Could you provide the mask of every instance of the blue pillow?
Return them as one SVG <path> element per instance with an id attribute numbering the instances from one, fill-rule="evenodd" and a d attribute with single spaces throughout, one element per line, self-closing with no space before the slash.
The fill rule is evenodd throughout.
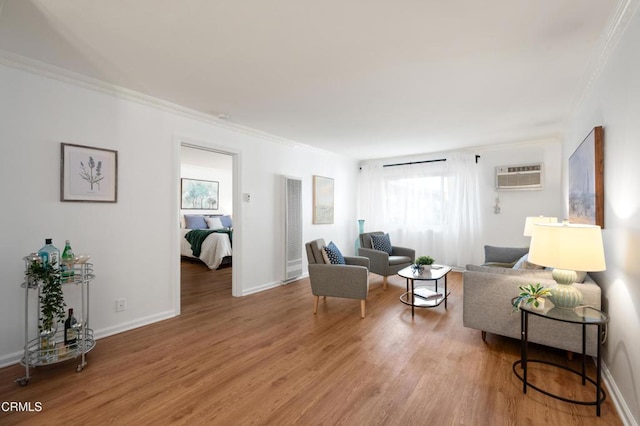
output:
<path id="1" fill-rule="evenodd" d="M 233 227 L 232 223 L 232 219 L 230 215 L 224 215 L 220 217 L 220 218 L 222 225 L 227 228 L 231 228 Z"/>
<path id="2" fill-rule="evenodd" d="M 342 254 L 335 244 L 331 241 L 328 245 L 323 248 L 331 264 L 346 264 L 345 260 Z"/>
<path id="3" fill-rule="evenodd" d="M 203 215 L 188 215 L 184 214 L 185 222 L 185 229 L 206 229 L 208 228 L 207 224 Z"/>
<path id="4" fill-rule="evenodd" d="M 383 235 L 371 235 L 372 246 L 375 250 L 387 252 L 390 256 L 392 253 L 392 247 L 388 233 Z"/>

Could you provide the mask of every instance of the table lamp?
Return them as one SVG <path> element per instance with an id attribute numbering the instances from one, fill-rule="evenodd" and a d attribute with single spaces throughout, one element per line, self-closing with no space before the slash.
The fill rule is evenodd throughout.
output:
<path id="1" fill-rule="evenodd" d="M 532 216 L 526 217 L 524 230 L 523 235 L 527 237 L 532 237 L 533 228 L 534 224 L 541 223 L 557 223 L 558 221 L 556 217 L 546 217 L 541 215 L 539 216 Z"/>
<path id="2" fill-rule="evenodd" d="M 600 226 L 564 223 L 560 224 L 546 223 L 533 224 L 533 229 L 528 261 L 542 266 L 555 268 L 551 274 L 557 285 L 551 289 L 552 294 L 549 298 L 556 307 L 566 309 L 572 309 L 582 303 L 582 293 L 573 285 L 577 277 L 576 271 L 602 271 L 606 269 L 601 230 Z"/>

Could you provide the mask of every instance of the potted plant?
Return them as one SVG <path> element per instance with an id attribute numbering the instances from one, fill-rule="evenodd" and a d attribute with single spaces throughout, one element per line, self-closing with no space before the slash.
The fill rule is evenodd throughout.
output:
<path id="1" fill-rule="evenodd" d="M 520 293 L 517 297 L 513 299 L 512 303 L 514 311 L 518 311 L 521 304 L 530 305 L 534 308 L 539 309 L 544 309 L 544 302 L 546 297 L 551 296 L 551 289 L 544 287 L 539 283 L 519 287 Z"/>
<path id="2" fill-rule="evenodd" d="M 435 262 L 433 258 L 429 256 L 419 256 L 414 262 L 418 265 L 422 265 L 423 267 L 427 267 L 427 269 L 429 269 L 431 265 Z"/>
<path id="3" fill-rule="evenodd" d="M 417 258 L 416 258 L 414 262 L 411 266 L 412 270 L 413 270 L 414 274 L 420 274 L 426 267 L 426 269 L 430 269 L 431 265 L 434 263 L 434 259 L 429 256 L 421 256 Z"/>
<path id="4" fill-rule="evenodd" d="M 41 335 L 41 350 L 46 351 L 55 348 L 55 335 L 57 328 L 59 322 L 63 322 L 65 318 L 65 304 L 62 290 L 60 269 L 55 263 L 51 264 L 44 264 L 38 259 L 33 259 L 29 264 L 27 272 L 28 283 L 31 285 L 37 284 L 41 285 L 39 294 L 40 316 L 39 330 Z"/>

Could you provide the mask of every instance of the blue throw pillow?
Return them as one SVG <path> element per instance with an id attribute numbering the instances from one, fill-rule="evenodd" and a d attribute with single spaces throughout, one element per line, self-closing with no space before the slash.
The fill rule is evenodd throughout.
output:
<path id="1" fill-rule="evenodd" d="M 331 264 L 346 264 L 345 260 L 342 254 L 335 244 L 331 241 L 328 245 L 323 248 Z"/>
<path id="2" fill-rule="evenodd" d="M 231 228 L 233 227 L 231 215 L 224 215 L 220 217 L 220 218 L 222 225 L 227 228 Z"/>
<path id="3" fill-rule="evenodd" d="M 184 214 L 185 224 L 185 229 L 208 229 L 208 226 L 203 215 L 188 215 Z"/>
<path id="4" fill-rule="evenodd" d="M 382 235 L 371 235 L 372 247 L 376 250 L 383 251 L 391 255 L 392 253 L 392 246 L 390 242 L 389 234 Z"/>

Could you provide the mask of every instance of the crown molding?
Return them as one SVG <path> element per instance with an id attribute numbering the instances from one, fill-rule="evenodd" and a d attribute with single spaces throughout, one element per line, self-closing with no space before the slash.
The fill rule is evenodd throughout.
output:
<path id="1" fill-rule="evenodd" d="M 640 5 L 640 0 L 619 0 L 614 13 L 610 17 L 604 30 L 597 43 L 580 86 L 580 92 L 574 99 L 571 106 L 571 112 L 574 113 L 582 106 L 591 87 L 600 75 L 604 67 L 618 43 L 632 18 Z"/>
<path id="2" fill-rule="evenodd" d="M 40 61 L 0 49 L 0 64 L 23 71 L 59 81 L 72 85 L 123 99 L 202 122 L 218 128 L 251 136 L 266 141 L 297 149 L 301 149 L 335 155 L 335 153 L 277 136 L 248 127 L 227 121 L 227 117 L 208 114 L 148 95 L 97 79 Z M 0 0 L 0 14 L 2 6 L 4 0 Z"/>

